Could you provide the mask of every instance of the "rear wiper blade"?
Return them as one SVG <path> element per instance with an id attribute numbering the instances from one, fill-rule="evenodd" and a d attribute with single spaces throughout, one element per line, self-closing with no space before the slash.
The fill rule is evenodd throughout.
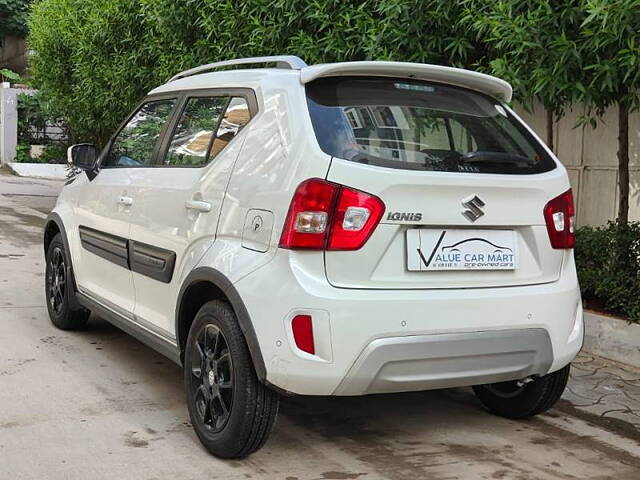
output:
<path id="1" fill-rule="evenodd" d="M 480 151 L 469 152 L 461 156 L 460 161 L 462 163 L 466 163 L 470 164 L 477 163 L 492 163 L 516 165 L 531 166 L 535 164 L 535 160 L 524 156 L 512 153 L 502 152 Z"/>

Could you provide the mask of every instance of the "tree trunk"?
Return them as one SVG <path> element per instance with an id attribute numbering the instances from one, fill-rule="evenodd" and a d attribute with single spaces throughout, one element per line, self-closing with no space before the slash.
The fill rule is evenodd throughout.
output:
<path id="1" fill-rule="evenodd" d="M 554 111 L 550 108 L 546 108 L 546 143 L 550 150 L 554 151 L 554 139 L 553 135 L 554 131 Z"/>
<path id="2" fill-rule="evenodd" d="M 618 148 L 618 173 L 619 195 L 618 222 L 626 225 L 628 221 L 629 205 L 629 192 L 630 188 L 629 173 L 629 137 L 628 133 L 629 119 L 629 108 L 625 105 L 619 103 Z"/>

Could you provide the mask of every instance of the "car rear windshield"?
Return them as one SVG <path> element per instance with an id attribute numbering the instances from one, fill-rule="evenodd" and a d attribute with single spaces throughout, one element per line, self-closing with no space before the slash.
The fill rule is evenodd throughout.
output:
<path id="1" fill-rule="evenodd" d="M 335 157 L 361 163 L 390 168 L 431 171 L 512 174 L 532 174 L 545 172 L 555 168 L 555 162 L 519 121 L 498 102 L 490 97 L 466 89 L 434 83 L 382 77 L 326 77 L 308 83 L 306 87 L 308 106 L 316 136 L 323 151 Z"/>

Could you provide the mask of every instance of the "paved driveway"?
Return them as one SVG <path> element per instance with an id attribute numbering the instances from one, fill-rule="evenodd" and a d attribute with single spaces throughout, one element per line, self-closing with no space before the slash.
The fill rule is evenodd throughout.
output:
<path id="1" fill-rule="evenodd" d="M 41 230 L 45 212 L 52 206 L 61 183 L 25 180 L 0 174 L 0 478 L 15 479 L 240 479 L 521 479 L 640 479 L 640 373 L 589 355 L 582 355 L 573 368 L 570 388 L 556 409 L 533 420 L 517 422 L 493 417 L 484 411 L 468 389 L 356 398 L 295 397 L 283 400 L 275 433 L 264 449 L 243 461 L 220 461 L 208 455 L 199 444 L 189 425 L 179 368 L 151 350 L 96 317 L 85 332 L 67 333 L 51 327 L 44 305 Z"/>

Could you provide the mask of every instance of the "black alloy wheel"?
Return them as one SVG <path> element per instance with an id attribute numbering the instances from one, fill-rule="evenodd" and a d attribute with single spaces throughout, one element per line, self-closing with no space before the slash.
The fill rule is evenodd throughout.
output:
<path id="1" fill-rule="evenodd" d="M 47 278 L 48 295 L 47 300 L 54 314 L 60 315 L 64 306 L 66 291 L 66 266 L 64 254 L 61 248 L 55 245 L 48 261 Z"/>
<path id="2" fill-rule="evenodd" d="M 61 234 L 57 233 L 51 241 L 48 247 L 46 257 L 45 286 L 45 297 L 49 316 L 53 324 L 58 328 L 65 330 L 79 329 L 86 325 L 91 312 L 73 302 L 75 294 L 73 272 L 67 251 L 63 242 Z"/>
<path id="3" fill-rule="evenodd" d="M 191 385 L 192 393 L 195 399 L 196 411 L 202 424 L 214 433 L 220 432 L 227 424 L 233 405 L 233 363 L 226 338 L 220 329 L 216 325 L 208 324 L 203 327 L 197 335 L 195 345 L 197 354 L 192 356 L 191 363 L 191 373 L 195 377 Z"/>
<path id="4" fill-rule="evenodd" d="M 184 351 L 184 375 L 190 419 L 196 434 L 203 445 L 211 453 L 222 458 L 243 458 L 261 448 L 266 441 L 274 425 L 278 410 L 279 396 L 257 378 L 251 355 L 233 308 L 225 301 L 213 300 L 204 304 L 196 314 L 190 328 Z"/>

